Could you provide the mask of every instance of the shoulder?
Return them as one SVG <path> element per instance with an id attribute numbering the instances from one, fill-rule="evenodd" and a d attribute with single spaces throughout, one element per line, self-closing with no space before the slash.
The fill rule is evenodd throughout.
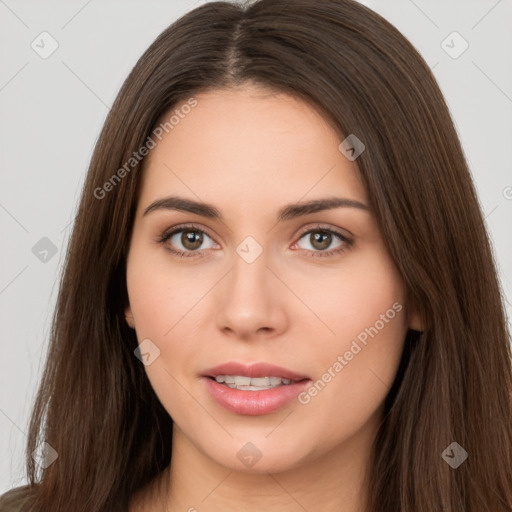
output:
<path id="1" fill-rule="evenodd" d="M 2 495 L 0 495 L 0 512 L 24 512 L 26 509 L 26 505 L 32 489 L 28 484 L 23 486 L 14 488 Z"/>

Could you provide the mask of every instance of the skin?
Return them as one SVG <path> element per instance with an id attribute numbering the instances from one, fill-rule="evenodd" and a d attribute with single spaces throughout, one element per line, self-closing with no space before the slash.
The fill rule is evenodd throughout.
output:
<path id="1" fill-rule="evenodd" d="M 344 137 L 311 106 L 290 96 L 247 85 L 233 90 L 217 90 L 194 96 L 199 103 L 151 150 L 146 162 L 127 264 L 127 283 L 130 303 L 126 310 L 126 321 L 136 332 L 139 343 L 148 338 L 160 349 L 160 355 L 144 369 L 158 397 L 174 421 L 172 464 L 150 485 L 133 496 L 130 511 L 144 510 L 193 511 L 295 511 L 312 510 L 353 512 L 365 510 L 365 471 L 370 463 L 370 449 L 382 417 L 384 400 L 396 375 L 407 329 L 423 329 L 416 308 L 406 302 L 407 296 L 402 279 L 388 253 L 371 210 L 340 207 L 276 223 L 277 211 L 285 204 L 335 196 L 357 200 L 368 205 L 368 197 L 357 171 L 357 161 L 351 162 L 337 149 Z M 221 408 L 208 394 L 201 376 L 205 370 L 222 363 L 265 361 L 308 375 L 316 382 L 350 347 L 357 335 L 374 324 L 396 302 L 403 307 L 306 406 L 295 399 L 274 413 L 258 416 L 239 415 Z M 223 214 L 224 222 L 181 211 L 161 209 L 142 215 L 151 202 L 172 194 L 213 204 Z M 170 227 L 192 222 L 206 233 L 198 250 L 179 234 L 163 244 L 156 241 Z M 349 246 L 334 235 L 324 251 L 345 247 L 345 251 L 321 258 L 322 244 L 313 237 L 320 227 L 341 232 L 354 242 Z M 235 250 L 248 235 L 254 238 L 264 251 L 254 262 L 248 264 Z M 263 454 L 250 469 L 240 462 L 236 453 L 249 441 Z M 171 254 L 165 246 L 194 254 L 191 258 Z M 305 227 L 316 231 L 304 235 Z"/>

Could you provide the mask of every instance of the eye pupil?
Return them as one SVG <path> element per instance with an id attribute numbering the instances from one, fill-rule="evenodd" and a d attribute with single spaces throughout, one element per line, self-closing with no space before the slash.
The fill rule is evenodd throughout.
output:
<path id="1" fill-rule="evenodd" d="M 332 235 L 330 233 L 322 232 L 316 232 L 312 234 L 313 236 L 313 241 L 312 246 L 320 250 L 324 250 L 328 248 L 330 246 L 331 242 Z M 321 246 L 316 246 L 315 243 L 319 241 L 322 237 L 324 237 L 323 241 L 319 244 Z"/>
<path id="2" fill-rule="evenodd" d="M 183 231 L 181 238 L 181 242 L 186 249 L 190 250 L 194 250 L 200 247 L 203 241 L 203 237 L 201 233 L 194 231 Z"/>

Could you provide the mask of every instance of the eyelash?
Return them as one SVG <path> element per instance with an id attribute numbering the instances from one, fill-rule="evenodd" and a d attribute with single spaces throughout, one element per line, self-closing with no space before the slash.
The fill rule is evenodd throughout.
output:
<path id="1" fill-rule="evenodd" d="M 337 248 L 327 251 L 311 251 L 311 257 L 327 257 L 343 253 L 345 251 L 351 247 L 353 242 L 347 237 L 341 233 L 335 230 L 324 228 L 320 226 L 316 226 L 316 228 L 310 228 L 303 231 L 300 235 L 299 240 L 304 237 L 304 235 L 317 232 L 332 234 L 340 238 L 344 244 Z M 190 231 L 200 233 L 211 238 L 205 231 L 193 224 L 175 226 L 171 231 L 166 231 L 157 239 L 157 243 L 164 244 L 174 235 L 183 231 Z M 203 253 L 199 251 L 182 251 L 176 250 L 169 246 L 164 247 L 170 252 L 175 255 L 183 257 L 202 257 Z"/>

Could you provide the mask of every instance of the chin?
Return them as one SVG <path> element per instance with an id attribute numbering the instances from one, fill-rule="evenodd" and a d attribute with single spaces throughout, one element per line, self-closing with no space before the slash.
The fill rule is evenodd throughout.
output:
<path id="1" fill-rule="evenodd" d="M 232 442 L 217 446 L 215 452 L 206 453 L 216 463 L 233 471 L 249 474 L 279 473 L 299 468 L 308 458 L 308 452 L 303 444 L 297 438 L 286 436 L 290 439 L 295 439 L 294 444 L 283 445 L 282 437 L 274 440 L 265 439 L 265 435 L 254 436 L 252 442 L 250 436 L 243 439 L 235 438 Z"/>

